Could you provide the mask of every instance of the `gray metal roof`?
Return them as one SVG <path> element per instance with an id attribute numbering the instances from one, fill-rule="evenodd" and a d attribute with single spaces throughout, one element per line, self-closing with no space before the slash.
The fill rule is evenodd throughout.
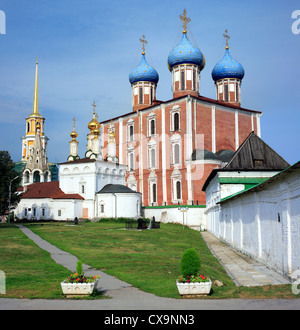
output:
<path id="1" fill-rule="evenodd" d="M 98 193 L 98 194 L 111 193 L 137 193 L 128 187 L 123 185 L 117 184 L 108 184 L 102 188 Z"/>

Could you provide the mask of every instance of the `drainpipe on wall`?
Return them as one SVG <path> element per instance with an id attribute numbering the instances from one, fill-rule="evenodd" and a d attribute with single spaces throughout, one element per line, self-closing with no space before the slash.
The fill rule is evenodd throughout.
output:
<path id="1" fill-rule="evenodd" d="M 117 197 L 115 193 L 112 194 L 115 196 L 115 218 L 117 218 Z"/>

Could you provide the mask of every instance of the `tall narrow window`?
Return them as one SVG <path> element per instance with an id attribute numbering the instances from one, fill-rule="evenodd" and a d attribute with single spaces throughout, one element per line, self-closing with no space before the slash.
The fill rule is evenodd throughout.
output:
<path id="1" fill-rule="evenodd" d="M 143 88 L 141 87 L 139 87 L 139 104 L 143 104 Z"/>
<path id="2" fill-rule="evenodd" d="M 179 129 L 179 113 L 175 113 L 173 117 L 174 125 L 173 124 L 174 128 L 174 131 L 178 131 Z"/>
<path id="3" fill-rule="evenodd" d="M 193 90 L 196 90 L 196 72 L 197 71 L 193 70 Z"/>
<path id="4" fill-rule="evenodd" d="M 153 118 L 150 122 L 150 135 L 155 135 L 155 121 Z"/>
<path id="5" fill-rule="evenodd" d="M 185 80 L 184 77 L 185 79 L 184 75 L 185 77 L 184 71 L 181 71 L 181 90 L 185 90 Z"/>
<path id="6" fill-rule="evenodd" d="M 153 96 L 153 89 L 150 85 L 150 104 L 152 104 Z"/>
<path id="7" fill-rule="evenodd" d="M 236 102 L 239 102 L 239 87 L 237 82 L 236 85 Z"/>
<path id="8" fill-rule="evenodd" d="M 132 125 L 130 126 L 129 127 L 129 141 L 133 141 L 134 133 L 134 126 Z"/>
<path id="9" fill-rule="evenodd" d="M 179 164 L 180 162 L 180 149 L 179 144 L 175 144 L 174 147 L 174 164 Z"/>
<path id="10" fill-rule="evenodd" d="M 156 157 L 155 149 L 150 149 L 150 166 L 151 168 L 155 168 L 156 166 L 156 162 L 155 155 Z"/>
<path id="11" fill-rule="evenodd" d="M 228 91 L 228 84 L 226 84 L 225 87 L 225 102 L 228 102 L 229 98 Z"/>
<path id="12" fill-rule="evenodd" d="M 157 187 L 155 183 L 152 185 L 152 203 L 156 203 L 157 201 Z"/>
<path id="13" fill-rule="evenodd" d="M 181 199 L 181 183 L 182 182 L 178 181 L 176 183 L 176 199 L 179 200 Z"/>
<path id="14" fill-rule="evenodd" d="M 129 154 L 129 160 L 128 160 L 129 162 L 128 167 L 129 165 L 129 170 L 134 170 L 134 156 L 132 152 L 130 153 Z"/>

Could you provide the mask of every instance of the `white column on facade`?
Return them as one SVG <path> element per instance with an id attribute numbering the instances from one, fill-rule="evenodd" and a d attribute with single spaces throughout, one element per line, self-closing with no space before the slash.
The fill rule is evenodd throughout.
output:
<path id="1" fill-rule="evenodd" d="M 194 100 L 194 133 L 195 145 L 195 149 L 197 149 L 197 114 L 196 116 L 197 110 L 197 102 L 198 101 Z"/>
<path id="2" fill-rule="evenodd" d="M 139 147 L 139 187 L 139 192 L 143 193 L 142 194 L 142 204 L 144 204 L 144 200 L 143 181 L 143 137 L 142 118 L 142 112 L 139 111 L 138 114 L 139 135 L 140 146 Z M 137 157 L 137 155 L 134 156 Z"/>
<path id="3" fill-rule="evenodd" d="M 254 117 L 252 113 L 251 115 L 251 123 L 252 131 L 254 131 Z"/>
<path id="4" fill-rule="evenodd" d="M 215 111 L 216 107 L 214 106 L 212 106 L 212 152 L 215 153 L 216 151 L 216 134 L 215 117 Z"/>
<path id="5" fill-rule="evenodd" d="M 236 151 L 239 147 L 239 125 L 238 116 L 238 112 L 236 109 L 235 114 L 235 135 Z"/>
<path id="6" fill-rule="evenodd" d="M 255 201 L 257 206 L 257 210 L 256 214 L 255 219 L 257 226 L 257 253 L 259 258 L 263 257 L 262 256 L 262 242 L 261 229 L 260 212 L 260 203 L 258 199 L 256 193 L 255 196 Z"/>
<path id="7" fill-rule="evenodd" d="M 121 117 L 119 120 L 119 163 L 122 164 L 123 164 L 123 120 Z"/>
<path id="8" fill-rule="evenodd" d="M 162 121 L 161 126 L 162 124 L 162 176 L 163 194 L 163 202 L 167 202 L 167 193 L 166 174 L 166 141 L 165 118 L 165 105 L 161 105 L 161 109 Z"/>
<path id="9" fill-rule="evenodd" d="M 262 138 L 261 137 L 261 127 L 260 120 L 261 114 L 257 114 L 256 116 L 257 128 L 257 133 L 258 137 Z"/>
<path id="10" fill-rule="evenodd" d="M 291 197 L 289 185 L 286 182 L 287 197 L 286 201 L 287 201 L 286 219 L 287 241 L 287 263 L 288 273 L 291 277 L 293 268 L 292 267 L 292 246 L 291 227 L 291 220 L 290 216 L 291 204 Z"/>
<path id="11" fill-rule="evenodd" d="M 186 140 L 185 138 L 186 144 L 186 159 L 188 162 L 186 163 L 187 173 L 188 198 L 188 204 L 191 204 L 193 199 L 192 182 L 191 170 L 191 166 L 190 162 L 192 157 L 193 148 L 192 131 L 192 100 L 190 96 L 188 95 L 186 106 Z"/>

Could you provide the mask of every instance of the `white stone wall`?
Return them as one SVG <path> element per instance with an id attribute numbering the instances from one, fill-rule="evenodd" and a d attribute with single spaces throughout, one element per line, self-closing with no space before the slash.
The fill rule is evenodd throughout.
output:
<path id="1" fill-rule="evenodd" d="M 57 199 L 43 198 L 41 199 L 22 199 L 15 210 L 15 214 L 19 219 L 36 220 L 55 220 L 59 221 L 74 220 L 76 216 L 78 218 L 82 217 L 82 200 L 64 199 Z M 27 209 L 27 214 L 26 216 L 25 209 Z M 45 210 L 43 216 L 43 209 Z M 34 213 L 34 208 L 35 210 L 35 216 Z"/>
<path id="2" fill-rule="evenodd" d="M 262 189 L 250 191 L 218 205 L 212 205 L 207 211 L 208 230 L 237 249 L 245 253 L 262 262 L 281 273 L 287 276 L 291 276 L 294 271 L 300 268 L 300 179 L 299 170 L 288 174 L 279 176 L 275 179 L 269 180 L 268 184 L 264 184 Z M 207 198 L 212 197 L 217 185 L 215 181 L 209 188 Z"/>
<path id="3" fill-rule="evenodd" d="M 97 194 L 96 203 L 97 203 L 96 208 L 97 208 L 96 213 L 98 218 L 117 218 L 121 217 L 130 218 L 137 218 L 141 216 L 141 211 L 142 197 L 140 193 L 104 193 L 100 194 Z"/>
<path id="4" fill-rule="evenodd" d="M 174 208 L 144 208 L 144 217 L 148 218 L 152 218 L 154 216 L 156 221 L 159 221 L 165 223 L 173 223 L 182 224 L 196 230 L 206 229 L 206 221 L 205 208 L 197 207 L 193 207 L 183 206 L 179 205 L 178 207 Z M 187 212 L 180 212 L 179 208 L 188 208 Z"/>

